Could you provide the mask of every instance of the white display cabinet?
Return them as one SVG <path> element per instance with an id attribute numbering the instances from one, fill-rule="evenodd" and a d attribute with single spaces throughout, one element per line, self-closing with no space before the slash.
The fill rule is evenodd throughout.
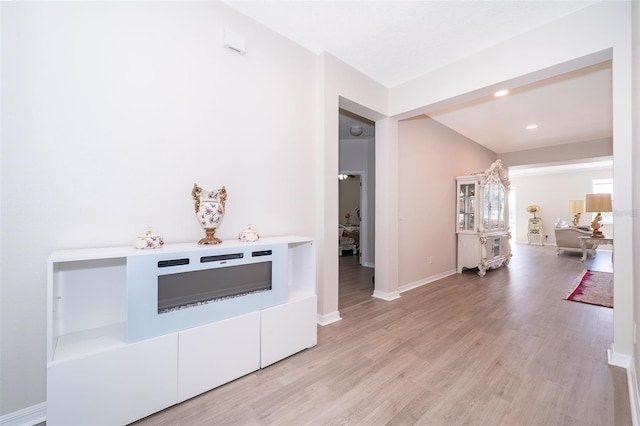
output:
<path id="1" fill-rule="evenodd" d="M 457 177 L 457 187 L 456 230 L 458 242 L 457 251 L 457 269 L 459 274 L 465 269 L 478 268 L 478 275 L 484 276 L 487 270 L 507 265 L 512 256 L 509 240 L 511 236 L 509 228 L 508 197 L 510 182 L 505 174 L 500 160 L 496 160 L 484 173 Z"/>
<path id="2" fill-rule="evenodd" d="M 186 330 L 179 333 L 178 380 L 178 401 L 183 401 L 204 392 L 245 375 L 260 368 L 261 348 L 260 336 L 261 322 L 261 312 L 251 313 Z M 220 342 L 225 342 L 223 351 Z"/>
<path id="3" fill-rule="evenodd" d="M 55 251 L 48 260 L 47 310 L 47 423 L 51 425 L 126 424 L 206 391 L 317 344 L 316 255 L 314 241 L 305 237 L 275 237 L 248 243 L 226 241 L 216 246 L 199 246 L 195 244 L 172 244 L 156 250 L 138 250 L 128 247 Z M 139 284 L 140 274 L 132 274 L 129 269 L 143 258 L 192 259 L 210 259 L 220 255 L 243 253 L 249 263 L 268 259 L 273 251 L 273 280 L 285 281 L 285 298 L 272 305 L 255 308 L 255 302 L 248 302 L 249 312 L 238 312 L 236 298 L 229 298 L 233 307 L 223 319 L 216 313 L 218 301 L 196 306 L 198 323 L 182 322 L 176 329 L 167 329 L 162 317 L 162 327 L 153 329 L 151 336 L 128 340 L 127 329 L 132 317 L 132 296 L 141 293 L 130 290 Z M 225 259 L 218 262 L 193 264 L 195 270 L 211 268 L 233 266 L 238 259 Z M 253 259 L 256 254 L 269 256 Z M 285 273 L 278 273 L 282 268 L 283 261 Z M 212 321 L 205 320 L 210 312 Z"/>
<path id="4" fill-rule="evenodd" d="M 177 333 L 167 335 L 128 345 L 123 343 L 89 353 L 83 352 L 73 357 L 65 357 L 64 361 L 50 362 L 47 367 L 47 425 L 82 426 L 88 425 L 97 426 L 125 425 L 176 403 L 178 371 Z"/>
<path id="5" fill-rule="evenodd" d="M 299 351 L 316 344 L 316 306 L 317 302 L 315 297 L 301 296 L 288 303 L 276 306 L 261 311 L 261 367 L 263 368 Z M 296 321 L 290 321 L 289 318 L 296 318 Z"/>

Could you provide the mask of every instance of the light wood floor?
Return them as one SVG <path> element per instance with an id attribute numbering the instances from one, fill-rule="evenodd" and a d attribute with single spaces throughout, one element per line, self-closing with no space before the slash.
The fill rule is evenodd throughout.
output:
<path id="1" fill-rule="evenodd" d="M 366 297 L 366 301 L 341 309 L 342 321 L 318 329 L 318 345 L 273 365 L 140 421 L 137 425 L 303 425 L 307 424 L 388 425 L 631 425 L 625 370 L 607 366 L 606 351 L 612 340 L 612 310 L 564 300 L 575 277 L 586 267 L 601 270 L 612 270 L 610 257 L 604 252 L 582 265 L 577 255 L 556 257 L 554 248 L 516 245 L 510 267 L 491 271 L 482 279 L 470 270 L 401 294 L 401 298 L 391 302 Z"/>
<path id="2" fill-rule="evenodd" d="M 360 266 L 358 255 L 344 255 L 339 258 L 339 311 L 358 304 L 370 300 L 374 291 L 374 284 L 372 280 L 374 273 L 374 269 Z"/>

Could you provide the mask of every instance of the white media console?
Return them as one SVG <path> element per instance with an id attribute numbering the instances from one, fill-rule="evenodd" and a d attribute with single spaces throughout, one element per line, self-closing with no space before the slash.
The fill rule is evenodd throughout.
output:
<path id="1" fill-rule="evenodd" d="M 199 246 L 195 244 L 172 244 L 156 250 L 137 250 L 132 247 L 62 250 L 53 252 L 48 259 L 47 309 L 47 425 L 125 425 L 276 362 L 317 343 L 316 255 L 314 241 L 304 237 L 275 237 L 252 242 L 226 241 L 216 246 Z M 232 290 L 232 286 L 243 288 L 241 292 Z M 188 288 L 190 295 L 179 293 Z M 215 283 L 207 288 L 202 283 Z"/>

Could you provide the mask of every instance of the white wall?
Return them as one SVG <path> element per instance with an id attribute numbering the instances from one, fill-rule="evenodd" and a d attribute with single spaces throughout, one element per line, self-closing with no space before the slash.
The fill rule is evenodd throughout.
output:
<path id="1" fill-rule="evenodd" d="M 633 31 L 632 37 L 633 41 L 633 99 L 632 114 L 633 126 L 632 147 L 633 169 L 632 182 L 640 182 L 640 26 L 636 23 L 640 22 L 640 2 L 633 2 L 631 18 L 636 24 L 632 27 Z M 640 233 L 640 220 L 636 219 L 640 216 L 640 185 L 635 184 L 633 188 L 633 211 L 635 219 L 632 232 L 636 237 L 634 240 L 634 249 L 636 265 L 640 264 L 640 238 L 636 238 Z M 640 323 L 640 291 L 634 291 L 634 324 Z M 640 342 L 636 339 L 634 346 L 634 353 L 636 362 L 640 359 Z M 640 283 L 640 268 L 636 268 L 633 277 L 634 283 Z M 636 363 L 635 368 L 637 377 L 636 382 L 640 373 Z"/>
<path id="2" fill-rule="evenodd" d="M 584 162 L 592 161 L 594 158 L 609 157 L 613 156 L 613 143 L 612 138 L 606 138 L 566 144 L 553 145 L 545 147 L 498 154 L 503 161 L 503 165 L 513 166 L 554 163 L 578 162 L 580 160 Z"/>
<path id="3" fill-rule="evenodd" d="M 585 200 L 585 195 L 592 192 L 592 179 L 598 179 L 613 178 L 613 170 L 594 170 L 586 171 L 582 170 L 562 173 L 525 175 L 521 176 L 510 176 L 511 188 L 515 188 L 516 200 L 516 209 L 515 213 L 517 225 L 516 232 L 512 237 L 519 243 L 527 243 L 527 229 L 528 219 L 533 216 L 525 211 L 527 206 L 533 204 L 541 206 L 541 211 L 535 215 L 542 219 L 544 231 L 547 236 L 545 244 L 555 245 L 554 223 L 560 218 L 570 224 L 573 219 L 573 214 L 568 212 L 568 200 Z M 591 224 L 591 213 L 583 213 L 579 224 L 587 226 Z M 613 236 L 613 225 L 605 224 L 601 229 L 606 236 Z M 535 243 L 539 243 L 536 238 Z"/>
<path id="4" fill-rule="evenodd" d="M 496 154 L 446 127 L 434 120 L 425 116 L 398 122 L 398 160 L 400 165 L 398 183 L 399 225 L 398 249 L 399 253 L 399 286 L 411 288 L 429 281 L 434 277 L 450 273 L 456 269 L 456 177 L 486 170 L 496 158 Z"/>
<path id="5" fill-rule="evenodd" d="M 317 119 L 321 126 L 322 145 L 318 148 L 316 160 L 321 168 L 316 193 L 317 201 L 321 207 L 317 218 L 318 250 L 318 319 L 320 324 L 327 324 L 340 320 L 338 308 L 338 237 L 336 231 L 338 224 L 338 185 L 336 177 L 338 173 L 339 165 L 338 117 L 340 107 L 373 121 L 383 119 L 386 115 L 388 100 L 388 92 L 386 88 L 328 53 L 322 53 L 318 64 L 319 76 L 318 89 L 323 98 L 323 103 L 318 112 Z M 385 248 L 391 246 L 393 237 L 376 226 L 375 245 L 376 243 L 376 287 L 379 283 L 379 275 L 394 276 L 387 272 L 395 260 L 390 256 L 386 256 L 381 247 Z M 384 191 L 386 187 L 379 185 L 381 169 L 377 161 L 388 161 L 395 166 L 395 158 L 383 157 L 378 156 L 378 150 L 389 145 L 387 135 L 380 135 L 378 122 L 376 122 L 375 150 L 376 172 L 376 225 L 380 216 L 377 209 L 384 202 L 389 191 Z M 385 203 L 383 208 L 388 208 L 389 204 Z M 382 231 L 382 236 L 377 234 Z"/>
<path id="6" fill-rule="evenodd" d="M 314 236 L 319 205 L 313 188 L 318 172 L 315 159 L 316 56 L 217 2 L 130 2 L 2 3 L 2 237 L 1 415 L 45 401 L 45 337 L 46 257 L 53 249 L 132 244 L 135 236 L 150 225 L 169 242 L 197 241 L 204 234 L 196 221 L 190 194 L 194 182 L 211 189 L 226 185 L 228 192 L 227 213 L 217 235 L 233 239 L 249 222 L 263 235 L 297 234 Z M 222 47 L 222 29 L 229 29 L 247 38 L 247 55 L 240 55 Z"/>

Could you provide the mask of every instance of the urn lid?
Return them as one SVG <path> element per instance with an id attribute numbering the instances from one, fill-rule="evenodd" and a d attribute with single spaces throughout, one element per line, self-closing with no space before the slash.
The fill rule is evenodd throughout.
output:
<path id="1" fill-rule="evenodd" d="M 258 232 L 254 230 L 251 225 L 248 225 L 239 235 L 239 240 L 243 242 L 253 242 L 258 240 L 259 238 Z"/>

